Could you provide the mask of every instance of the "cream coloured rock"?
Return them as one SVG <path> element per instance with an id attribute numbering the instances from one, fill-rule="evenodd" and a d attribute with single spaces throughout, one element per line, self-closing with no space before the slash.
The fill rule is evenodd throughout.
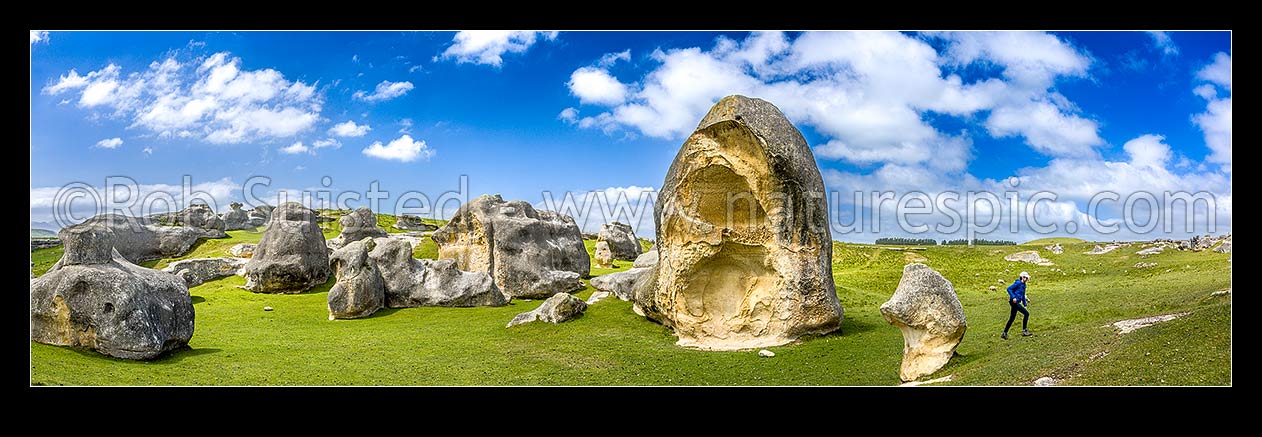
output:
<path id="1" fill-rule="evenodd" d="M 889 300 L 880 306 L 880 311 L 886 320 L 900 329 L 905 341 L 903 358 L 900 370 L 900 378 L 904 381 L 911 381 L 935 372 L 948 362 L 964 335 L 967 325 L 962 307 L 950 281 L 925 264 L 913 263 L 905 266 L 903 274 L 894 294 Z"/>
<path id="2" fill-rule="evenodd" d="M 608 243 L 604 241 L 596 242 L 594 254 L 595 266 L 599 268 L 613 268 L 613 255 Z"/>
<path id="3" fill-rule="evenodd" d="M 668 172 L 655 205 L 656 248 L 658 261 L 635 290 L 635 306 L 648 317 L 674 329 L 680 346 L 714 350 L 739 350 L 786 344 L 802 335 L 827 333 L 838 329 L 843 315 L 831 273 L 831 241 L 823 183 L 810 148 L 798 130 L 768 101 L 731 95 L 717 102 L 682 146 Z"/>
<path id="4" fill-rule="evenodd" d="M 1024 262 L 1035 264 L 1041 266 L 1051 266 L 1055 264 L 1041 257 L 1037 250 L 1031 250 L 1029 251 L 1024 251 L 1011 254 L 1004 257 L 1005 261 Z"/>

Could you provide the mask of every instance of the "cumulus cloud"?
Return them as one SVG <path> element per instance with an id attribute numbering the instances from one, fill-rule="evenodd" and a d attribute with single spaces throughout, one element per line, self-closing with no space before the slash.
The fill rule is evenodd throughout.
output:
<path id="1" fill-rule="evenodd" d="M 1163 143 L 1165 138 L 1160 135 L 1146 134 L 1126 142 L 1123 146 L 1126 153 L 1130 156 L 1132 165 L 1140 167 L 1163 168 L 1170 161 L 1172 154 L 1169 146 Z"/>
<path id="2" fill-rule="evenodd" d="M 583 67 L 573 72 L 570 79 L 567 83 L 571 94 L 579 98 L 581 103 L 588 104 L 619 105 L 625 101 L 628 90 L 627 86 L 616 79 L 607 70 L 591 67 Z"/>
<path id="3" fill-rule="evenodd" d="M 1179 54 L 1179 49 L 1170 36 L 1168 32 L 1160 31 L 1147 32 L 1152 39 L 1153 45 L 1163 56 L 1175 56 Z"/>
<path id="4" fill-rule="evenodd" d="M 303 142 L 299 141 L 294 143 L 290 145 L 279 149 L 279 152 L 286 154 L 296 154 L 313 153 L 312 149 L 306 146 Z"/>
<path id="5" fill-rule="evenodd" d="M 45 31 L 39 31 L 32 30 L 30 33 L 30 46 L 40 42 L 44 42 L 46 43 L 49 39 L 49 32 Z"/>
<path id="6" fill-rule="evenodd" d="M 115 149 L 122 145 L 124 141 L 120 138 L 116 137 L 115 138 L 105 139 L 99 141 L 95 143 L 94 147 L 108 149 Z"/>
<path id="7" fill-rule="evenodd" d="M 1207 100 L 1206 111 L 1193 116 L 1193 120 L 1203 131 L 1206 144 L 1212 152 L 1206 161 L 1222 164 L 1227 172 L 1231 172 L 1232 156 L 1232 140 L 1231 55 L 1219 52 L 1213 58 L 1213 62 L 1197 72 L 1197 79 L 1209 82 L 1194 89 L 1194 93 Z M 1223 89 L 1223 94 L 1214 88 L 1215 85 Z"/>
<path id="8" fill-rule="evenodd" d="M 441 58 L 446 59 L 455 59 L 457 63 L 469 63 L 489 65 L 497 67 L 501 66 L 503 62 L 502 55 L 509 54 L 524 53 L 540 39 L 553 40 L 557 37 L 558 32 L 508 31 L 473 30 L 458 32 L 454 37 L 451 45 L 442 53 Z"/>
<path id="9" fill-rule="evenodd" d="M 352 120 L 350 120 L 337 124 L 328 130 L 328 134 L 344 137 L 360 137 L 366 135 L 371 129 L 370 125 L 358 125 Z"/>
<path id="10" fill-rule="evenodd" d="M 412 162 L 418 160 L 427 160 L 435 154 L 432 149 L 428 148 L 426 142 L 414 140 L 410 135 L 406 134 L 384 145 L 379 141 L 373 143 L 361 151 L 364 155 L 375 158 L 387 160 L 394 160 L 402 162 Z"/>
<path id="11" fill-rule="evenodd" d="M 78 94 L 77 107 L 108 116 L 130 120 L 129 128 L 146 129 L 161 138 L 194 137 L 213 143 L 240 143 L 291 137 L 308 130 L 318 121 L 323 102 L 314 85 L 285 79 L 282 73 L 273 69 L 249 70 L 243 68 L 241 59 L 222 52 L 183 63 L 174 57 L 150 63 L 146 70 L 124 74 L 120 66 L 112 64 L 83 75 L 71 70 L 43 88 L 42 93 L 51 95 Z"/>
<path id="12" fill-rule="evenodd" d="M 313 141 L 312 146 L 314 149 L 327 148 L 340 149 L 342 145 L 341 142 L 333 138 L 329 138 L 325 139 L 321 139 Z"/>
<path id="13" fill-rule="evenodd" d="M 150 147 L 145 147 L 142 149 L 142 153 L 143 153 L 147 156 L 152 155 L 152 154 L 154 150 Z"/>
<path id="14" fill-rule="evenodd" d="M 355 99 L 373 103 L 393 99 L 404 95 L 415 87 L 413 84 L 407 81 L 399 82 L 393 82 L 385 80 L 376 86 L 374 91 L 370 94 L 363 90 L 357 91 L 351 96 Z"/>
<path id="15" fill-rule="evenodd" d="M 630 49 L 627 49 L 620 52 L 611 53 L 607 53 L 602 56 L 597 63 L 598 66 L 605 68 L 611 67 L 620 61 L 630 61 Z"/>

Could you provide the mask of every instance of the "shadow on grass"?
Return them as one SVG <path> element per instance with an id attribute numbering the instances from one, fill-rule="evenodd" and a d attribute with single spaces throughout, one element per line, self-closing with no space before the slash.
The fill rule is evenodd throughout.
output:
<path id="1" fill-rule="evenodd" d="M 155 359 L 147 361 L 139 360 L 131 360 L 109 356 L 91 349 L 79 347 L 69 347 L 65 348 L 81 356 L 120 363 L 135 363 L 166 364 L 177 363 L 188 357 L 193 357 L 197 356 L 222 352 L 222 349 L 214 348 L 193 348 L 185 346 L 175 350 L 170 351 Z"/>
<path id="2" fill-rule="evenodd" d="M 192 295 L 191 298 L 191 302 L 193 305 L 205 302 L 205 298 L 196 295 Z"/>

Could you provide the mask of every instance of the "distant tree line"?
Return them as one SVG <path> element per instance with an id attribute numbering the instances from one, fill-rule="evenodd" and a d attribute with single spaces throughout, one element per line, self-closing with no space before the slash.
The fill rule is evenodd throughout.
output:
<path id="1" fill-rule="evenodd" d="M 1016 245 L 1016 242 L 1005 240 L 996 240 L 974 239 L 972 243 L 974 245 Z M 941 244 L 944 245 L 968 245 L 970 240 L 964 239 L 958 239 L 956 240 L 943 240 Z"/>
<path id="2" fill-rule="evenodd" d="M 937 241 L 933 239 L 893 238 L 879 238 L 875 240 L 875 244 L 882 245 L 937 245 Z"/>

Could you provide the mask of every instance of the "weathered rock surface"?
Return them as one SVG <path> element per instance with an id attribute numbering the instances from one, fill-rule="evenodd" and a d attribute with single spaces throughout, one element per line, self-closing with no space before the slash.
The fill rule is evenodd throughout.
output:
<path id="1" fill-rule="evenodd" d="M 448 224 L 434 232 L 432 238 L 439 244 L 439 259 L 454 259 L 459 270 L 490 273 L 497 287 L 508 297 L 531 298 L 545 298 L 556 293 L 568 293 L 583 288 L 579 278 L 589 276 L 591 261 L 582 240 L 578 226 L 570 216 L 551 211 L 541 211 L 524 201 L 505 202 L 499 195 L 483 195 L 461 206 Z"/>
<path id="2" fill-rule="evenodd" d="M 1154 246 L 1146 248 L 1136 252 L 1136 254 L 1142 256 L 1146 256 L 1158 254 L 1162 253 L 1166 246 L 1157 245 L 1159 246 Z"/>
<path id="3" fill-rule="evenodd" d="M 633 267 L 639 268 L 656 266 L 658 262 L 658 251 L 654 248 L 637 257 L 633 263 Z"/>
<path id="4" fill-rule="evenodd" d="M 488 273 L 459 271 L 454 260 L 421 260 L 412 258 L 412 245 L 405 241 L 389 238 L 375 239 L 376 247 L 370 252 L 370 257 L 379 270 L 385 286 L 385 305 L 392 308 L 428 306 L 468 307 L 477 306 L 501 306 L 508 303 L 508 299 L 501 293 Z"/>
<path id="5" fill-rule="evenodd" d="M 151 217 L 160 224 L 174 226 L 182 226 L 196 228 L 208 231 L 209 238 L 226 238 L 224 221 L 206 204 L 193 204 L 182 210 L 173 213 L 157 214 Z"/>
<path id="6" fill-rule="evenodd" d="M 243 258 L 252 258 L 257 245 L 248 243 L 240 243 L 235 245 L 228 250 L 228 253 L 234 257 Z"/>
<path id="7" fill-rule="evenodd" d="M 506 325 L 506 329 L 520 324 L 538 321 L 552 323 L 562 323 L 578 317 L 586 310 L 587 305 L 583 300 L 566 293 L 559 293 L 553 295 L 544 301 L 542 305 L 535 310 L 519 314 Z"/>
<path id="8" fill-rule="evenodd" d="M 638 286 L 642 286 L 641 279 L 649 277 L 650 268 L 632 268 L 625 271 L 612 273 L 593 278 L 589 281 L 593 287 L 601 291 L 613 293 L 620 299 L 624 301 L 633 301 L 635 297 L 635 291 Z"/>
<path id="9" fill-rule="evenodd" d="M 401 230 L 410 231 L 432 231 L 438 229 L 437 225 L 426 223 L 419 217 L 408 215 L 397 215 L 396 220 L 395 227 Z"/>
<path id="10" fill-rule="evenodd" d="M 323 235 L 315 220 L 316 212 L 295 202 L 287 202 L 275 208 L 251 259 L 244 268 L 244 275 L 247 281 L 242 288 L 259 293 L 299 293 L 326 282 L 330 273 L 329 258 Z"/>
<path id="11" fill-rule="evenodd" d="M 831 273 L 831 241 L 823 183 L 811 150 L 799 131 L 768 101 L 731 95 L 717 102 L 682 146 L 664 179 L 655 208 L 657 264 L 647 275 L 646 283 L 636 291 L 635 304 L 646 316 L 674 329 L 681 346 L 718 350 L 732 350 L 782 345 L 806 334 L 824 334 L 838 329 L 843 316 Z"/>
<path id="12" fill-rule="evenodd" d="M 138 266 L 129 261 L 113 247 L 114 234 L 109 228 L 88 226 L 62 229 L 59 235 L 66 244 L 66 254 L 46 274 L 30 282 L 31 340 L 52 345 L 90 348 L 104 354 L 120 358 L 143 360 L 155 358 L 165 352 L 187 345 L 194 331 L 194 311 L 188 290 L 183 280 L 171 274 Z"/>
<path id="13" fill-rule="evenodd" d="M 1092 250 L 1084 253 L 1090 255 L 1095 255 L 1104 254 L 1112 251 L 1122 246 L 1114 244 L 1108 244 L 1103 246 L 1096 244 Z"/>
<path id="14" fill-rule="evenodd" d="M 1213 249 L 1214 252 L 1219 253 L 1231 253 L 1232 246 L 1231 248 L 1232 243 L 1230 239 L 1223 241 L 1219 246 Z"/>
<path id="15" fill-rule="evenodd" d="M 243 204 L 237 202 L 233 202 L 229 205 L 231 209 L 220 216 L 224 225 L 224 231 L 251 229 L 257 227 L 251 223 L 249 214 L 245 210 L 241 209 Z"/>
<path id="16" fill-rule="evenodd" d="M 1042 258 L 1038 252 L 1034 250 L 1024 251 L 1011 254 L 1004 257 L 1005 261 L 1020 262 L 1025 262 L 1035 264 L 1041 266 L 1051 266 L 1055 264 L 1049 260 Z"/>
<path id="17" fill-rule="evenodd" d="M 240 274 L 248 260 L 243 258 L 234 258 L 225 257 L 221 258 L 198 258 L 176 261 L 170 264 L 161 271 L 173 274 L 182 279 L 189 288 L 199 285 L 211 280 Z"/>
<path id="18" fill-rule="evenodd" d="M 913 263 L 905 266 L 903 274 L 893 296 L 879 308 L 886 321 L 901 329 L 905 343 L 902 363 L 900 369 L 900 378 L 904 381 L 911 381 L 932 373 L 944 366 L 953 355 L 967 328 L 964 312 L 951 282 L 925 264 Z"/>
<path id="19" fill-rule="evenodd" d="M 348 214 L 343 216 L 338 220 L 342 230 L 338 236 L 328 241 L 329 247 L 336 249 L 353 242 L 368 238 L 387 237 L 387 232 L 377 226 L 377 218 L 375 213 L 367 207 L 361 207 Z"/>
<path id="20" fill-rule="evenodd" d="M 255 228 L 265 226 L 270 219 L 271 214 L 274 209 L 274 207 L 267 205 L 262 205 L 252 209 L 248 213 L 248 223 L 250 226 Z"/>
<path id="21" fill-rule="evenodd" d="M 44 238 L 40 239 L 31 239 L 30 242 L 31 251 L 61 246 L 62 244 L 59 239 L 51 238 Z"/>
<path id="22" fill-rule="evenodd" d="M 133 263 L 139 263 L 164 258 L 176 257 L 187 253 L 198 240 L 204 238 L 218 238 L 226 235 L 220 230 L 209 230 L 186 226 L 160 225 L 151 218 L 133 217 L 114 214 L 101 214 L 87 220 L 82 223 L 65 228 L 59 234 L 59 238 L 65 242 L 62 232 L 90 228 L 112 233 L 110 240 L 112 245 L 124 258 Z"/>
<path id="23" fill-rule="evenodd" d="M 1175 319 L 1190 314 L 1187 312 L 1182 312 L 1135 319 L 1124 320 L 1113 323 L 1113 326 L 1118 329 L 1118 335 L 1124 335 L 1139 329 Z"/>
<path id="24" fill-rule="evenodd" d="M 384 281 L 377 266 L 368 255 L 376 246 L 372 238 L 365 239 L 348 243 L 330 255 L 330 264 L 337 281 L 328 292 L 327 303 L 330 320 L 367 317 L 383 307 L 385 300 L 385 292 Z"/>
<path id="25" fill-rule="evenodd" d="M 608 243 L 605 241 L 600 241 L 596 243 L 593 257 L 595 261 L 596 267 L 603 268 L 613 268 L 613 254 Z"/>
<path id="26" fill-rule="evenodd" d="M 598 234 L 598 241 L 602 241 L 608 243 L 614 259 L 632 261 L 643 252 L 639 241 L 630 225 L 615 221 L 616 222 L 602 224 L 601 228 Z"/>
<path id="27" fill-rule="evenodd" d="M 1051 245 L 1048 245 L 1044 247 L 1045 250 L 1049 250 L 1052 254 L 1056 254 L 1058 255 L 1063 253 L 1064 249 L 1062 245 L 1058 242 Z"/>

